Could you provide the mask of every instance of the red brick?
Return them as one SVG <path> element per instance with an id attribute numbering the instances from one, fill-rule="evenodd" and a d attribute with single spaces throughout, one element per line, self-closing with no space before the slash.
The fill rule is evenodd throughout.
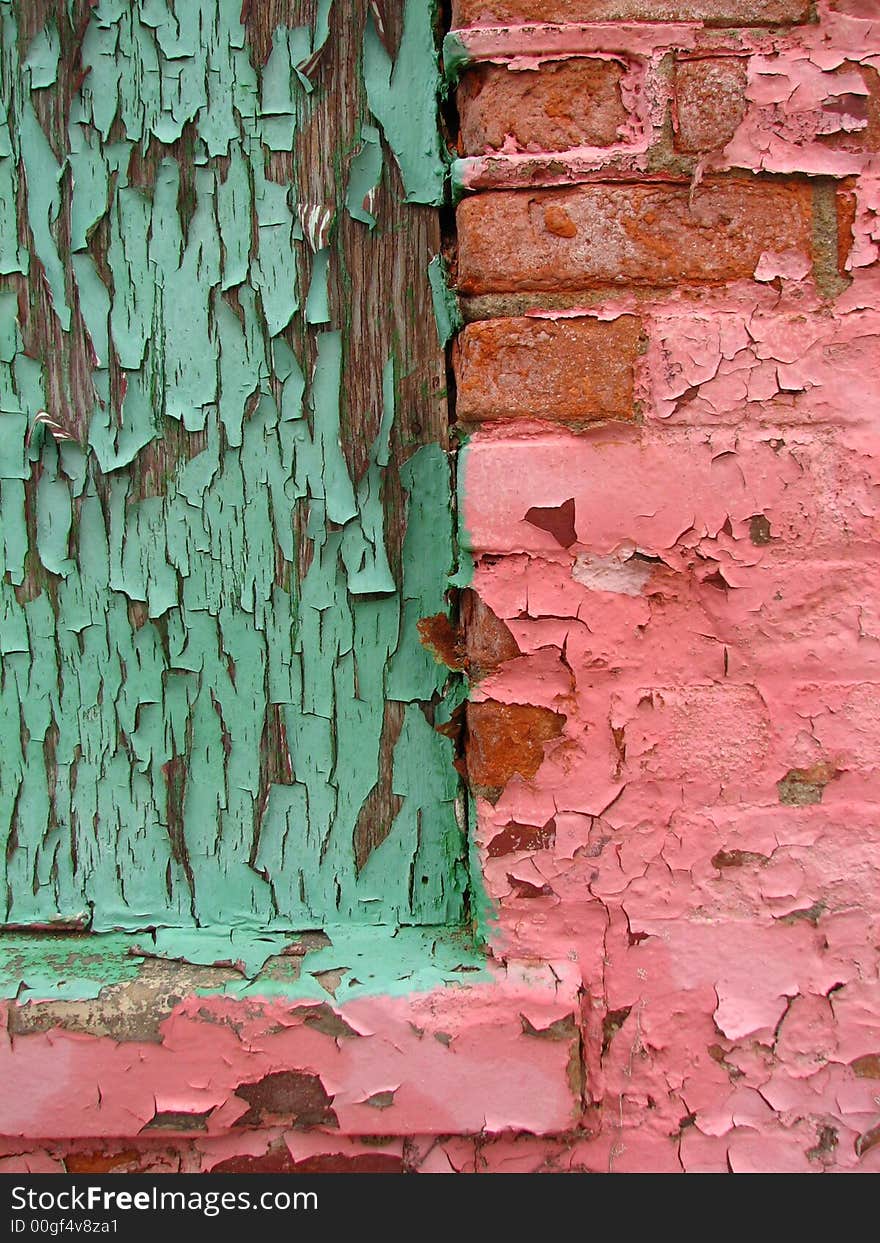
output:
<path id="1" fill-rule="evenodd" d="M 681 152 L 696 153 L 720 149 L 730 141 L 745 112 L 746 67 L 744 59 L 735 57 L 713 57 L 678 61 L 675 70 L 675 148 Z"/>
<path id="2" fill-rule="evenodd" d="M 585 318 L 551 320 L 530 317 L 493 319 L 468 325 L 458 338 L 456 351 L 457 413 L 462 421 L 500 420 L 531 417 L 567 422 L 633 416 L 633 368 L 639 344 L 640 322 L 632 315 L 610 321 Z"/>
<path id="3" fill-rule="evenodd" d="M 458 208 L 459 290 L 466 294 L 548 290 L 558 292 L 627 285 L 664 287 L 682 284 L 713 284 L 751 276 L 762 253 L 796 250 L 809 254 L 811 233 L 811 192 L 804 184 L 729 181 L 702 184 L 692 195 L 688 186 L 664 183 L 587 185 L 560 190 L 495 192 L 465 199 Z M 573 226 L 574 234 L 566 237 L 559 225 L 566 220 Z"/>
<path id="4" fill-rule="evenodd" d="M 453 25 L 457 27 L 508 22 L 585 22 L 619 20 L 646 21 L 702 21 L 719 25 L 795 23 L 807 21 L 810 11 L 809 0 L 453 0 Z"/>
<path id="5" fill-rule="evenodd" d="M 515 773 L 529 780 L 536 774 L 544 756 L 544 744 L 560 736 L 566 717 L 549 709 L 532 705 L 508 704 L 488 700 L 467 705 L 468 734 L 467 759 L 469 777 L 472 783 L 485 789 L 502 789 Z"/>
<path id="6" fill-rule="evenodd" d="M 517 150 L 564 150 L 581 145 L 607 146 L 616 142 L 627 118 L 619 87 L 625 71 L 621 63 L 597 58 L 577 58 L 542 64 L 538 70 L 512 71 L 502 66 L 484 65 L 466 74 L 457 94 L 464 153 L 477 154 L 500 149 L 509 138 Z"/>
<path id="7" fill-rule="evenodd" d="M 461 595 L 460 615 L 462 629 L 465 636 L 469 675 L 472 682 L 497 671 L 502 664 L 521 655 L 520 650 L 512 633 L 506 623 L 494 613 L 476 592 L 466 588 Z"/>

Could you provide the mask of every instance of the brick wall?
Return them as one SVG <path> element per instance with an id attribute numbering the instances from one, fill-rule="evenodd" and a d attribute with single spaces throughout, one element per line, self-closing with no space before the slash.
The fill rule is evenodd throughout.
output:
<path id="1" fill-rule="evenodd" d="M 589 1170 L 811 1170 L 880 1168 L 878 931 L 880 891 L 877 509 L 880 325 L 876 214 L 880 35 L 866 3 L 819 4 L 817 16 L 800 0 L 457 0 L 447 52 L 461 65 L 457 282 L 467 323 L 455 346 L 458 421 L 468 434 L 461 475 L 464 527 L 476 566 L 466 613 L 473 683 L 468 750 L 488 887 L 498 902 L 497 944 L 508 958 L 576 959 L 582 971 L 586 1134 L 569 1145 L 568 1164 Z"/>

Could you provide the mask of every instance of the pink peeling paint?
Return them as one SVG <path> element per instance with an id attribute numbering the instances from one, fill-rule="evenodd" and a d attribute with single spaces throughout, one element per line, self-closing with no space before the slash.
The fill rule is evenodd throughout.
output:
<path id="1" fill-rule="evenodd" d="M 161 1024 L 159 1041 L 113 1040 L 56 1028 L 44 1033 L 6 1037 L 0 1049 L 0 1075 L 18 1090 L 3 1103 L 6 1134 L 46 1139 L 136 1137 L 160 1115 L 182 1115 L 184 1121 L 165 1123 L 165 1133 L 187 1132 L 186 1116 L 202 1115 L 206 1136 L 234 1136 L 239 1125 L 266 1127 L 276 1118 L 271 1105 L 254 1105 L 246 1087 L 280 1074 L 316 1078 L 303 1110 L 302 1125 L 329 1125 L 348 1136 L 494 1132 L 512 1126 L 537 1133 L 569 1130 L 580 1104 L 569 1083 L 568 1066 L 576 1033 L 579 979 L 570 962 L 500 969 L 492 983 L 402 999 L 363 999 L 338 1007 L 324 1007 L 316 1025 L 314 1005 L 188 997 Z M 279 1095 L 282 1084 L 269 1080 L 269 1099 L 278 1099 L 277 1122 L 296 1117 L 298 1090 Z M 541 1034 L 567 1018 L 572 1029 L 569 1038 L 541 1038 Z"/>
<path id="2" fill-rule="evenodd" d="M 531 783 L 514 777 L 496 804 L 480 802 L 480 840 L 488 843 L 508 822 L 557 825 L 553 847 L 485 861 L 487 882 L 502 899 L 500 937 L 510 953 L 577 954 L 586 992 L 603 1018 L 623 1016 L 602 1057 L 594 1045 L 589 1096 L 604 1105 L 603 1137 L 584 1146 L 592 1167 L 598 1147 L 616 1169 L 807 1169 L 822 1126 L 833 1128 L 835 1168 L 877 1168 L 858 1148 L 877 1121 L 876 1082 L 858 1074 L 859 1060 L 877 1052 L 880 835 L 876 822 L 880 577 L 876 553 L 878 506 L 877 396 L 865 384 L 880 350 L 877 313 L 861 309 L 853 286 L 846 314 L 812 319 L 794 311 L 805 290 L 735 307 L 654 307 L 647 314 L 650 342 L 640 379 L 647 410 L 641 427 L 606 425 L 578 435 L 527 427 L 518 432 L 481 430 L 470 443 L 465 474 L 466 521 L 477 559 L 474 589 L 510 628 L 523 655 L 480 684 L 479 697 L 544 706 L 566 714 L 565 728 Z M 577 542 L 568 549 L 523 519 L 526 505 L 557 506 L 575 499 Z M 784 801 L 785 780 L 799 771 L 806 806 Z M 518 901 L 513 878 L 546 888 L 546 896 Z"/>
<path id="3" fill-rule="evenodd" d="M 850 6 L 847 14 L 821 9 L 821 23 L 778 33 L 648 27 L 513 28 L 465 32 L 463 40 L 476 57 L 500 60 L 618 51 L 643 60 L 645 100 L 666 50 L 734 51 L 747 60 L 746 110 L 728 146 L 696 163 L 692 175 L 731 169 L 859 176 L 854 224 L 842 258 L 853 282 L 830 300 L 801 256 L 764 254 L 751 281 L 648 301 L 623 294 L 583 307 L 531 315 L 640 315 L 647 344 L 635 371 L 639 419 L 569 432 L 539 421 L 482 425 L 470 439 L 463 474 L 464 520 L 475 560 L 474 590 L 511 631 L 521 654 L 478 683 L 474 698 L 550 708 L 566 719 L 531 781 L 514 775 L 495 802 L 479 799 L 479 833 L 488 888 L 499 900 L 497 943 L 510 956 L 576 957 L 584 988 L 586 1095 L 601 1120 L 596 1133 L 564 1148 L 567 1167 L 624 1171 L 878 1170 L 880 985 L 880 829 L 877 822 L 877 769 L 880 750 L 880 562 L 877 555 L 880 469 L 880 287 L 876 143 L 850 143 L 868 130 L 866 103 L 880 59 L 880 27 Z M 474 189 L 526 185 L 553 158 L 557 183 L 643 169 L 654 135 L 629 152 L 503 153 L 462 161 L 462 179 Z M 573 499 L 576 540 L 569 547 L 525 518 L 530 507 L 558 507 Z M 488 848 L 509 825 L 551 826 L 535 847 L 501 855 Z M 539 1168 L 517 1141 L 498 1140 L 495 1168 Z M 539 1142 L 545 1163 L 559 1162 L 553 1141 Z"/>
<path id="4" fill-rule="evenodd" d="M 707 30 L 696 23 L 510 27 L 459 32 L 469 54 L 530 74 L 546 59 L 588 54 L 625 59 L 630 127 L 615 148 L 477 155 L 459 162 L 462 180 L 471 190 L 643 175 L 671 99 L 662 64 L 671 52 L 739 56 L 747 63 L 746 108 L 729 144 L 652 176 L 691 179 L 732 170 L 858 178 L 843 261 L 853 283 L 829 296 L 820 271 L 793 253 L 762 254 L 752 280 L 658 298 L 625 294 L 562 311 L 522 314 L 640 316 L 646 345 L 635 372 L 638 419 L 571 432 L 537 421 L 484 425 L 470 437 L 462 473 L 463 524 L 475 562 L 473 589 L 509 630 L 519 652 L 473 686 L 472 699 L 548 709 L 565 719 L 533 778 L 514 774 L 495 800 L 477 797 L 477 836 L 486 888 L 493 903 L 488 983 L 322 1006 L 318 1023 L 314 1003 L 183 997 L 150 1042 L 54 1030 L 2 1036 L 2 1074 L 21 1086 L 6 1111 L 0 1171 L 62 1170 L 101 1146 L 119 1168 L 283 1168 L 378 1155 L 417 1172 L 880 1170 L 880 834 L 876 795 L 880 729 L 880 561 L 877 556 L 880 399 L 880 169 L 862 103 L 880 66 L 880 26 L 855 4 L 821 4 L 819 23 L 782 31 Z M 309 1092 L 301 1125 L 254 1104 L 256 1084 L 299 1085 Z M 574 540 L 569 545 L 525 515 L 574 502 Z M 203 1118 L 196 1136 L 184 1127 L 186 1116 Z M 164 1114 L 167 1132 L 143 1131 Z"/>
<path id="5" fill-rule="evenodd" d="M 471 59 L 507 64 L 511 71 L 535 70 L 544 62 L 574 56 L 627 55 L 629 71 L 624 101 L 631 119 L 623 141 L 605 149 L 578 147 L 562 153 L 504 151 L 490 155 L 474 155 L 459 161 L 458 178 L 468 190 L 586 181 L 614 172 L 652 176 L 657 168 L 650 155 L 663 141 L 663 127 L 672 89 L 667 68 L 672 53 L 689 58 L 732 56 L 744 61 L 747 73 L 746 110 L 729 142 L 721 149 L 702 153 L 692 173 L 698 181 L 705 172 L 744 169 L 767 172 L 841 176 L 873 173 L 877 169 L 878 125 L 872 118 L 878 86 L 877 20 L 855 5 L 852 12 L 837 12 L 823 2 L 820 23 L 779 31 L 706 29 L 697 24 L 540 25 L 474 28 L 456 33 Z"/>

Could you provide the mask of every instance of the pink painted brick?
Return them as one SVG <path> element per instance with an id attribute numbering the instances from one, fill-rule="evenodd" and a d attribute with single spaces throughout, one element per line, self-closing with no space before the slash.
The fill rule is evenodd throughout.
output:
<path id="1" fill-rule="evenodd" d="M 781 24 L 798 23 L 808 20 L 810 12 L 809 0 L 453 0 L 453 26 L 540 22 L 655 21 L 704 22 L 717 25 Z"/>

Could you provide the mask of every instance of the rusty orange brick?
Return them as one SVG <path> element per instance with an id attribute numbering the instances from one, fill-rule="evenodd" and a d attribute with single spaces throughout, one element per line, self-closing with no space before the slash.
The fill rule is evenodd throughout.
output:
<path id="1" fill-rule="evenodd" d="M 468 732 L 467 761 L 469 779 L 475 786 L 492 789 L 503 788 L 515 773 L 529 780 L 536 774 L 544 757 L 544 744 L 561 735 L 565 719 L 563 715 L 543 707 L 523 704 L 509 704 L 488 700 L 467 705 Z"/>
<path id="2" fill-rule="evenodd" d="M 812 198 L 808 186 L 798 183 L 729 180 L 705 183 L 692 193 L 688 185 L 664 183 L 586 185 L 556 190 L 492 192 L 465 199 L 458 207 L 460 292 L 469 294 L 535 291 L 572 292 L 611 287 L 719 284 L 752 276 L 763 252 L 811 251 Z"/>
<path id="3" fill-rule="evenodd" d="M 521 151 L 562 150 L 584 145 L 604 147 L 616 142 L 628 118 L 619 87 L 625 71 L 619 62 L 597 58 L 576 58 L 543 64 L 536 70 L 512 71 L 503 66 L 481 65 L 465 75 L 457 95 L 464 153 L 477 154 L 511 147 Z"/>
<path id="4" fill-rule="evenodd" d="M 552 319 L 532 317 L 500 318 L 469 324 L 459 337 L 455 354 L 458 418 L 463 421 L 503 420 L 530 417 L 566 422 L 631 417 L 633 412 L 633 370 L 639 346 L 640 320 L 628 315 L 608 322 L 587 317 Z"/>
<path id="5" fill-rule="evenodd" d="M 722 149 L 731 139 L 745 112 L 746 102 L 745 94 L 747 79 L 745 59 L 737 57 L 708 57 L 700 59 L 681 60 L 676 64 L 674 79 L 675 103 L 675 148 L 684 153 L 699 153 Z"/>

